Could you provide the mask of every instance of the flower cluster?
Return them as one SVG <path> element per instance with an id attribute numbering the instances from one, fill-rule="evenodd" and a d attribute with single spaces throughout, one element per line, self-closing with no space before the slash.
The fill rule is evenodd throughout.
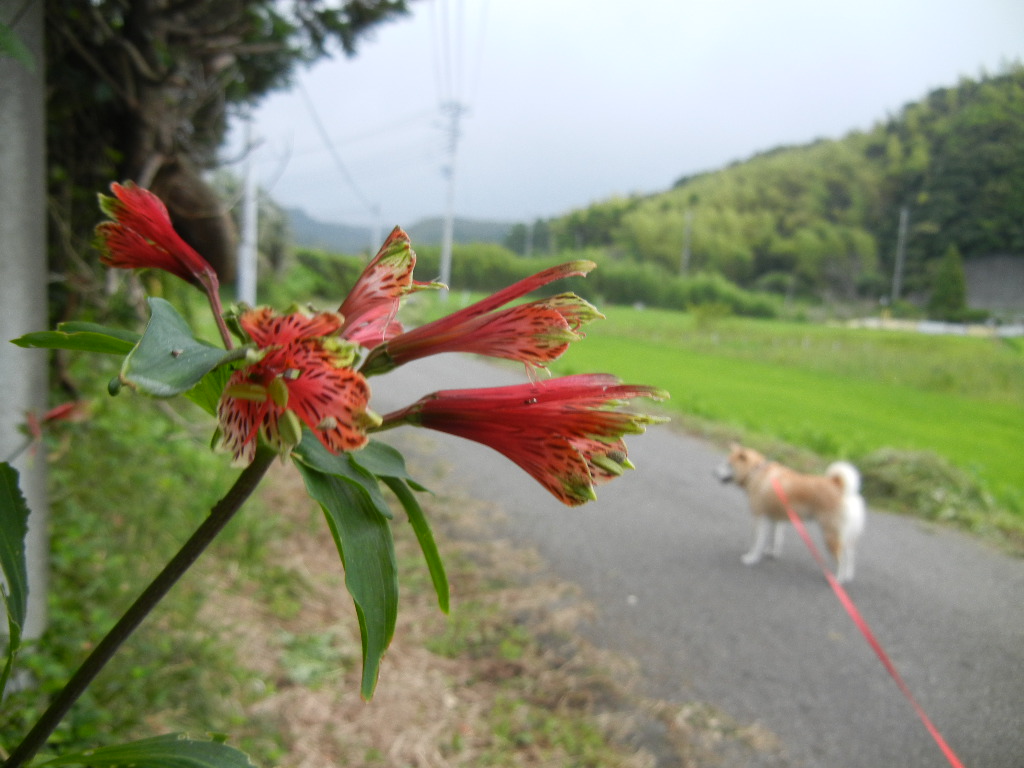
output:
<path id="1" fill-rule="evenodd" d="M 244 342 L 252 348 L 243 364 L 231 373 L 217 407 L 221 444 L 242 464 L 252 461 L 259 439 L 285 454 L 301 442 L 304 426 L 332 453 L 357 450 L 366 444 L 369 432 L 404 425 L 420 426 L 463 437 L 491 447 L 515 462 L 565 504 L 576 505 L 595 498 L 594 487 L 631 469 L 623 437 L 661 419 L 620 410 L 626 401 L 641 397 L 659 399 L 667 394 L 651 387 L 624 385 L 612 376 L 598 374 L 538 380 L 535 371 L 560 357 L 572 342 L 582 338 L 581 326 L 603 317 L 593 306 L 573 293 L 511 304 L 558 279 L 585 275 L 596 265 L 583 260 L 548 268 L 462 310 L 407 332 L 396 318 L 401 301 L 414 291 L 440 286 L 413 280 L 416 258 L 406 234 L 396 227 L 335 312 L 276 312 L 268 308 L 245 308 L 236 316 Z M 175 233 L 163 205 L 154 195 L 132 184 L 114 185 L 114 198 L 101 197 L 102 208 L 113 220 L 96 228 L 105 250 L 103 262 L 113 267 L 162 269 L 215 294 L 217 277 L 210 266 Z M 371 411 L 369 378 L 416 359 L 445 352 L 465 352 L 523 362 L 532 381 L 508 388 L 439 391 L 382 419 Z"/>
<path id="2" fill-rule="evenodd" d="M 310 316 L 299 311 L 280 316 L 268 308 L 245 310 L 238 319 L 240 325 L 260 351 L 257 361 L 233 373 L 223 393 L 218 408 L 222 445 L 234 455 L 236 461 L 247 464 L 254 458 L 258 433 L 281 454 L 300 443 L 304 423 L 331 452 L 358 450 L 367 442 L 366 429 L 376 421 L 368 407 L 370 389 L 364 377 L 349 366 L 352 356 L 344 345 L 336 342 L 336 335 L 343 325 L 341 315 L 325 312 Z"/>

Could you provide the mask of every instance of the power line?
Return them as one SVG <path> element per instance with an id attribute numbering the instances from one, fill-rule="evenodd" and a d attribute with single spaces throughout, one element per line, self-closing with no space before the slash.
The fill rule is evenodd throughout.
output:
<path id="1" fill-rule="evenodd" d="M 425 118 L 435 113 L 435 108 L 425 108 L 382 125 L 344 136 L 336 136 L 331 138 L 331 142 L 336 146 L 345 146 L 347 150 L 349 145 L 371 139 L 378 139 L 384 134 L 396 131 L 411 126 L 422 126 Z M 324 146 L 312 147 L 306 146 L 295 151 L 294 156 L 303 156 L 325 151 Z"/>
<path id="2" fill-rule="evenodd" d="M 356 197 L 366 209 L 372 213 L 379 212 L 379 206 L 370 202 L 358 186 L 345 165 L 326 131 L 308 94 L 301 82 L 298 82 L 298 88 L 304 100 L 308 111 L 315 126 L 340 173 Z"/>
<path id="3" fill-rule="evenodd" d="M 472 76 L 473 81 L 468 94 L 468 100 L 471 102 L 475 101 L 478 92 L 482 67 L 486 26 L 488 14 L 488 0 L 481 0 L 480 5 L 480 20 L 478 33 L 476 57 Z"/>
<path id="4" fill-rule="evenodd" d="M 448 182 L 448 187 L 446 201 L 446 210 L 442 235 L 441 266 L 440 282 L 450 286 L 452 246 L 454 230 L 456 165 L 458 142 L 461 135 L 459 125 L 460 119 L 467 110 L 465 106 L 456 101 L 450 101 L 441 105 L 442 111 L 447 112 L 449 120 L 448 133 L 448 164 L 445 170 Z"/>
<path id="5" fill-rule="evenodd" d="M 450 8 L 448 0 L 437 0 L 436 6 L 439 10 L 433 17 L 433 29 L 435 74 L 440 110 L 446 118 L 446 142 L 447 162 L 442 171 L 447 181 L 446 208 L 443 226 L 441 252 L 441 283 L 450 284 L 451 272 L 452 242 L 454 238 L 456 163 L 459 141 L 461 137 L 460 122 L 469 109 L 462 101 L 464 32 L 465 10 L 462 0 L 455 0 L 455 20 L 450 19 Z"/>

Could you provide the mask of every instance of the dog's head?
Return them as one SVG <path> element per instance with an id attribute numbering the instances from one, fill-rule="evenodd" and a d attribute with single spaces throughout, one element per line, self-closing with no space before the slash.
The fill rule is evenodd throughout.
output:
<path id="1" fill-rule="evenodd" d="M 716 469 L 715 474 L 718 479 L 724 483 L 734 482 L 743 487 L 752 472 L 766 463 L 765 457 L 757 451 L 734 443 L 730 447 L 730 452 L 726 460 Z"/>

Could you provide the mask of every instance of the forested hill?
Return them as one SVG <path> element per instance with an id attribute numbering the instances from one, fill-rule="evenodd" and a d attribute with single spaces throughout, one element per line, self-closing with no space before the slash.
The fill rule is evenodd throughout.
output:
<path id="1" fill-rule="evenodd" d="M 650 196 L 608 200 L 547 223 L 556 247 L 605 246 L 621 257 L 662 264 L 671 271 L 715 271 L 742 285 L 822 296 L 887 295 L 894 265 L 901 208 L 908 212 L 903 292 L 928 292 L 934 266 L 954 245 L 964 259 L 1001 254 L 1024 259 L 1024 66 L 1018 63 L 999 74 L 936 90 L 866 131 L 854 131 L 841 139 L 770 150 L 721 170 L 680 179 L 671 190 Z"/>

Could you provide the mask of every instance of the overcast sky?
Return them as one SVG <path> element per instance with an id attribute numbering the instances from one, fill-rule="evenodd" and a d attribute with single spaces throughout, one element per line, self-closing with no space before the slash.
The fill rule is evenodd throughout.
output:
<path id="1" fill-rule="evenodd" d="M 320 220 L 390 228 L 446 211 L 449 115 L 440 105 L 458 103 L 463 107 L 455 168 L 455 211 L 458 216 L 518 221 L 552 217 L 612 196 L 662 191 L 683 175 L 715 169 L 763 150 L 866 129 L 935 88 L 954 85 L 960 77 L 999 72 L 1006 62 L 1024 60 L 1024 3 L 1020 0 L 638 0 L 628 3 L 605 0 L 413 0 L 411 15 L 376 29 L 352 60 L 339 55 L 300 73 L 294 90 L 270 96 L 256 111 L 253 129 L 261 144 L 253 159 L 258 181 L 281 205 L 299 207 Z"/>

